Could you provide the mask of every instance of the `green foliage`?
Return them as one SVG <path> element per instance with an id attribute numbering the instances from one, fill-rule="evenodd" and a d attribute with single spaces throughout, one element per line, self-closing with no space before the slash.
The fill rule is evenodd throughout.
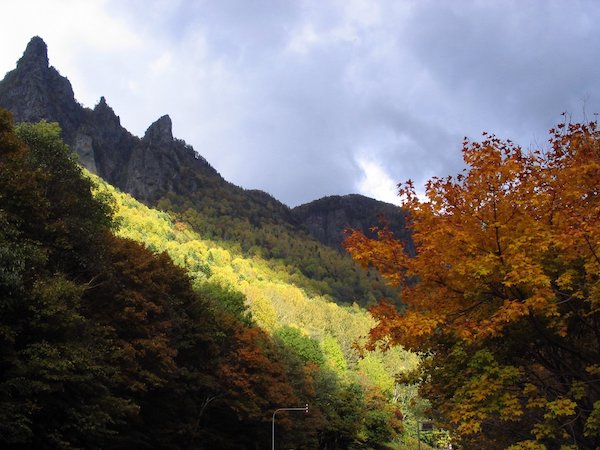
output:
<path id="1" fill-rule="evenodd" d="M 331 389 L 335 392 L 352 384 L 363 385 L 367 390 L 385 390 L 384 398 L 391 410 L 386 406 L 384 416 L 394 422 L 392 411 L 398 408 L 394 380 L 396 374 L 414 369 L 418 360 L 417 356 L 397 348 L 392 349 L 383 356 L 378 350 L 375 356 L 368 354 L 364 363 L 357 349 L 374 325 L 373 319 L 358 305 L 342 306 L 300 287 L 310 285 L 311 279 L 295 285 L 304 276 L 289 266 L 266 260 L 256 255 L 249 257 L 244 255 L 240 248 L 201 236 L 184 223 L 163 212 L 150 209 L 107 185 L 99 183 L 99 192 L 108 193 L 115 198 L 116 217 L 120 224 L 117 234 L 138 240 L 156 252 L 166 251 L 177 264 L 187 269 L 201 295 L 207 286 L 219 286 L 218 291 L 225 289 L 226 297 L 232 295 L 238 299 L 228 306 L 229 300 L 221 298 L 217 303 L 239 318 L 250 313 L 257 324 L 273 334 L 283 347 L 281 357 L 285 361 L 289 381 L 304 399 L 326 394 L 318 391 Z M 319 402 L 312 425 L 318 430 L 319 439 L 327 433 L 327 424 L 337 413 L 327 413 L 328 408 L 338 407 L 326 402 L 324 407 Z M 367 445 L 366 416 L 361 417 L 361 427 L 354 429 L 357 447 Z M 330 379 L 328 383 L 311 385 L 305 380 Z M 242 308 L 239 301 L 244 297 L 247 310 Z M 396 430 L 402 428 L 396 424 L 392 427 Z M 188 212 L 191 218 L 197 213 Z M 378 403 L 375 410 L 384 404 Z"/>
<path id="2" fill-rule="evenodd" d="M 326 363 L 323 354 L 317 341 L 301 333 L 301 331 L 296 328 L 288 326 L 284 326 L 274 333 L 274 337 L 282 342 L 283 346 L 292 351 L 305 363 L 310 362 L 318 366 L 322 366 Z"/>
<path id="3" fill-rule="evenodd" d="M 108 342 L 98 338 L 96 325 L 85 316 L 83 306 L 87 284 L 80 282 L 87 267 L 98 267 L 90 257 L 90 251 L 96 250 L 110 218 L 102 215 L 106 207 L 92 198 L 89 181 L 61 180 L 54 172 L 54 168 L 61 175 L 76 176 L 78 168 L 57 139 L 56 129 L 46 123 L 21 129 L 28 146 L 13 132 L 8 114 L 0 111 L 1 142 L 0 167 L 0 196 L 2 200 L 0 242 L 0 311 L 0 406 L 0 439 L 6 445 L 27 445 L 35 447 L 70 448 L 103 446 L 114 434 L 113 426 L 132 412 L 132 403 L 118 393 L 113 382 L 114 368 L 106 361 Z M 89 221 L 76 196 L 81 194 L 81 202 L 98 222 Z M 78 228 L 91 235 L 78 234 Z M 68 190 L 73 188 L 75 197 Z"/>
<path id="4" fill-rule="evenodd" d="M 321 347 L 326 366 L 335 373 L 340 380 L 345 380 L 348 375 L 348 364 L 344 355 L 341 347 L 337 339 L 330 335 L 325 335 L 321 344 Z"/>
<path id="5" fill-rule="evenodd" d="M 366 445 L 372 448 L 378 448 L 382 443 L 391 442 L 402 428 L 401 422 L 397 420 L 391 408 L 384 398 L 378 397 L 372 397 L 366 401 L 366 410 L 364 420 L 364 433 Z"/>
<path id="6" fill-rule="evenodd" d="M 202 297 L 209 299 L 213 302 L 217 303 L 220 310 L 231 315 L 245 325 L 250 326 L 254 324 L 251 311 L 246 303 L 246 298 L 244 294 L 229 287 L 213 282 L 200 282 L 195 285 L 196 292 Z"/>
<path id="7" fill-rule="evenodd" d="M 326 418 L 324 429 L 320 434 L 320 448 L 326 448 L 343 449 L 352 446 L 360 446 L 364 440 L 363 425 L 365 408 L 363 388 L 359 384 L 338 385 L 326 373 L 317 380 L 317 402 Z"/>
<path id="8" fill-rule="evenodd" d="M 394 389 L 395 381 L 393 377 L 386 369 L 382 361 L 384 357 L 381 353 L 368 353 L 365 357 L 358 361 L 358 370 L 359 376 L 364 377 L 368 382 L 377 387 L 384 393 L 390 396 Z"/>
<path id="9" fill-rule="evenodd" d="M 27 152 L 25 163 L 43 196 L 40 204 L 29 206 L 40 211 L 27 211 L 33 215 L 21 224 L 23 228 L 48 244 L 51 260 L 61 269 L 60 264 L 77 264 L 64 270 L 84 269 L 83 258 L 87 258 L 89 254 L 97 251 L 95 239 L 100 230 L 108 229 L 112 223 L 111 214 L 111 205 L 105 201 L 100 201 L 92 196 L 91 190 L 93 186 L 92 181 L 82 175 L 82 168 L 76 163 L 76 158 L 60 138 L 60 129 L 56 123 L 41 122 L 37 124 L 20 124 L 15 130 L 18 137 L 33 151 Z M 11 199 L 18 202 L 22 200 L 21 191 Z M 35 217 L 42 213 L 44 217 Z"/>
<path id="10" fill-rule="evenodd" d="M 261 257 L 273 270 L 289 272 L 286 282 L 294 283 L 311 294 L 326 296 L 341 304 L 359 303 L 363 306 L 370 305 L 383 298 L 398 300 L 398 292 L 374 275 L 370 276 L 359 269 L 349 256 L 320 243 L 291 225 L 294 221 L 286 207 L 276 211 L 272 202 L 265 203 L 263 197 L 249 195 L 241 196 L 239 191 L 211 186 L 202 190 L 202 195 L 185 197 L 170 193 L 157 203 L 158 208 L 171 213 L 179 220 L 186 223 L 205 238 L 221 242 L 222 247 L 235 248 L 246 258 Z M 246 204 L 241 209 L 239 204 Z"/>

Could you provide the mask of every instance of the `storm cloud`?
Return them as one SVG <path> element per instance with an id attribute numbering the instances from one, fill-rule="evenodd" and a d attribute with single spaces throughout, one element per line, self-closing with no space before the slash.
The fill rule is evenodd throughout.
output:
<path id="1" fill-rule="evenodd" d="M 317 0 L 141 1 L 96 0 L 83 2 L 26 0 L 5 5 L 0 23 L 0 72 L 11 70 L 31 37 L 38 34 L 48 43 L 50 63 L 71 80 L 78 100 L 92 108 L 103 95 L 121 118 L 123 126 L 141 136 L 149 124 L 165 113 L 173 118 L 174 134 L 195 147 L 226 179 L 243 187 L 264 189 L 292 207 L 331 194 L 359 193 L 387 201 L 396 201 L 395 183 L 411 178 L 421 187 L 429 177 L 453 174 L 462 168 L 460 149 L 464 136 L 477 140 L 485 130 L 528 147 L 545 144 L 548 129 L 561 120 L 565 110 L 577 120 L 591 120 L 600 108 L 600 67 L 596 59 L 600 52 L 600 2 L 538 0 L 497 2 L 478 0 L 439 1 Z"/>

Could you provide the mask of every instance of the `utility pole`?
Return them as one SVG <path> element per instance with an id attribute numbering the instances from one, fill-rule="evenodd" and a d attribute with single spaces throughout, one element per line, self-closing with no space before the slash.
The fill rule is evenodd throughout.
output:
<path id="1" fill-rule="evenodd" d="M 422 431 L 424 432 L 433 430 L 433 423 L 430 421 L 426 421 L 422 422 L 417 419 L 417 431 L 418 449 L 421 450 L 421 426 L 423 427 Z"/>
<path id="2" fill-rule="evenodd" d="M 272 450 L 275 450 L 275 417 L 278 412 L 283 411 L 303 411 L 306 413 L 310 412 L 309 411 L 309 405 L 307 402 L 304 407 L 293 407 L 279 408 L 274 411 L 272 418 Z"/>

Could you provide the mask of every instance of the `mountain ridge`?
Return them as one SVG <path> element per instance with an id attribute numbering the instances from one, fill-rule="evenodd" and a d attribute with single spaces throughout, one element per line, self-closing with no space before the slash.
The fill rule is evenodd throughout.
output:
<path id="1" fill-rule="evenodd" d="M 46 43 L 37 35 L 30 40 L 23 55 L 19 60 L 15 69 L 7 73 L 0 83 L 0 105 L 12 112 L 15 122 L 35 122 L 42 120 L 57 122 L 61 125 L 63 139 L 79 157 L 83 166 L 125 192 L 131 193 L 143 202 L 154 203 L 168 191 L 180 188 L 173 180 L 174 176 L 184 164 L 206 177 L 224 181 L 218 173 L 206 160 L 195 153 L 192 147 L 172 136 L 171 119 L 165 114 L 148 127 L 145 135 L 140 138 L 133 135 L 121 125 L 120 120 L 103 95 L 93 109 L 87 108 L 77 102 L 70 81 L 49 64 Z M 130 176 L 129 168 L 133 169 Z"/>
<path id="2" fill-rule="evenodd" d="M 404 216 L 399 208 L 379 201 L 355 194 L 325 197 L 291 209 L 267 192 L 239 187 L 227 181 L 211 166 L 209 162 L 184 141 L 173 137 L 171 118 L 165 114 L 151 124 L 143 137 L 136 137 L 122 126 L 119 118 L 103 95 L 92 110 L 77 103 L 70 81 L 49 64 L 47 46 L 41 37 L 35 36 L 29 42 L 15 69 L 7 73 L 0 83 L 0 106 L 12 112 L 16 122 L 36 122 L 42 119 L 60 123 L 64 140 L 79 157 L 82 165 L 118 188 L 145 203 L 154 206 L 166 196 L 173 195 L 194 199 L 193 203 L 200 209 L 225 197 L 232 203 L 221 209 L 232 210 L 255 226 L 273 222 L 294 228 L 301 226 L 323 244 L 340 249 L 344 228 L 353 227 L 368 232 L 371 226 L 375 225 L 377 216 L 384 213 L 392 229 L 404 232 Z M 357 211 L 367 212 L 368 219 L 358 220 Z M 323 210 L 325 204 L 329 205 L 335 212 Z M 319 227 L 319 223 L 326 224 L 325 228 Z"/>

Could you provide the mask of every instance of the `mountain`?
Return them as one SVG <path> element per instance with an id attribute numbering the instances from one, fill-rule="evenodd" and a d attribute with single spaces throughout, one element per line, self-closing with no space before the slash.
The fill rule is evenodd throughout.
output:
<path id="1" fill-rule="evenodd" d="M 226 183 L 221 176 L 185 142 L 173 138 L 170 117 L 163 116 L 150 126 L 142 139 L 135 137 L 121 126 L 119 118 L 102 96 L 93 110 L 81 106 L 75 99 L 70 82 L 53 67 L 49 66 L 46 43 L 40 38 L 35 36 L 29 43 L 22 57 L 17 63 L 17 68 L 8 73 L 0 84 L 0 106 L 12 112 L 16 122 L 36 122 L 42 119 L 58 122 L 61 126 L 64 140 L 79 156 L 84 167 L 121 189 L 132 194 L 141 201 L 153 203 L 168 192 L 188 192 L 199 187 L 198 181 L 181 175 L 192 172 L 207 183 Z"/>
<path id="2" fill-rule="evenodd" d="M 103 96 L 93 110 L 76 103 L 70 82 L 48 64 L 46 44 L 34 37 L 14 70 L 0 83 L 0 106 L 11 110 L 18 122 L 58 121 L 62 128 L 44 122 L 14 128 L 7 112 L 0 108 L 0 198 L 4 199 L 0 213 L 0 326 L 11 336 L 0 348 L 0 384 L 14 387 L 3 399 L 0 441 L 3 447 L 48 448 L 53 447 L 247 449 L 268 447 L 271 413 L 284 405 L 310 404 L 310 413 L 300 421 L 278 421 L 279 448 L 389 448 L 384 444 L 417 425 L 415 388 L 397 385 L 397 375 L 415 369 L 419 357 L 397 347 L 388 351 L 360 352 L 358 348 L 374 325 L 373 317 L 361 307 L 383 298 L 399 300 L 398 292 L 385 285 L 375 271 L 364 272 L 345 254 L 316 240 L 309 232 L 337 248 L 342 226 L 368 227 L 379 211 L 389 214 L 388 224 L 400 227 L 403 219 L 397 208 L 362 196 L 332 197 L 292 210 L 266 192 L 242 189 L 226 181 L 186 143 L 173 137 L 170 116 L 159 117 L 140 139 L 127 132 Z M 83 165 L 107 181 L 85 172 L 74 160 L 58 132 L 78 154 Z"/>
<path id="3" fill-rule="evenodd" d="M 406 214 L 398 206 L 356 194 L 341 196 L 328 196 L 297 207 L 292 210 L 302 225 L 306 227 L 312 236 L 324 244 L 333 247 L 340 247 L 345 237 L 344 230 L 349 228 L 358 229 L 367 235 L 373 235 L 370 229 L 374 226 L 387 226 L 396 236 L 409 242 L 408 252 L 415 252 L 406 227 Z"/>
<path id="4" fill-rule="evenodd" d="M 168 211 L 180 220 L 191 224 L 195 230 L 210 238 L 231 242 L 247 254 L 277 259 L 298 268 L 304 275 L 313 279 L 319 284 L 318 292 L 330 295 L 343 302 L 359 299 L 369 303 L 373 301 L 373 281 L 364 279 L 350 260 L 339 251 L 344 228 L 353 227 L 368 232 L 370 227 L 377 224 L 379 214 L 385 215 L 388 225 L 401 236 L 406 236 L 403 214 L 398 207 L 361 196 L 329 197 L 292 209 L 264 191 L 243 189 L 225 180 L 206 160 L 184 141 L 173 137 L 171 118 L 166 114 L 150 125 L 143 137 L 135 137 L 121 125 L 119 118 L 103 96 L 92 110 L 77 103 L 70 81 L 49 64 L 46 43 L 39 37 L 33 37 L 27 46 L 15 69 L 9 72 L 0 83 L 0 107 L 10 110 L 16 122 L 36 122 L 43 119 L 60 124 L 64 141 L 78 154 L 82 165 L 111 184 L 146 204 Z M 376 280 L 375 299 L 392 294 L 382 281 Z M 323 249 L 322 244 L 336 249 L 337 256 Z"/>
<path id="5" fill-rule="evenodd" d="M 79 156 L 83 166 L 120 189 L 149 204 L 154 204 L 167 193 L 189 195 L 199 190 L 225 189 L 235 196 L 246 197 L 243 203 L 264 206 L 275 203 L 276 215 L 281 215 L 283 220 L 295 222 L 287 207 L 264 192 L 246 191 L 228 182 L 201 156 L 182 140 L 173 138 L 171 120 L 168 115 L 163 116 L 150 126 L 141 139 L 131 134 L 120 124 L 120 120 L 102 96 L 94 109 L 85 108 L 76 101 L 70 81 L 49 64 L 46 43 L 39 37 L 33 37 L 27 46 L 15 69 L 7 74 L 0 84 L 0 106 L 12 112 L 15 122 L 36 122 L 42 119 L 58 122 L 61 126 L 63 139 Z"/>
<path id="6" fill-rule="evenodd" d="M 403 430 L 396 411 L 411 412 L 410 405 L 398 404 L 399 394 L 412 401 L 411 390 L 395 386 L 396 375 L 416 367 L 417 356 L 401 349 L 369 352 L 362 359 L 355 343 L 363 342 L 375 320 L 357 305 L 337 306 L 321 295 L 309 293 L 290 280 L 292 267 L 253 255 L 248 257 L 226 243 L 211 241 L 165 212 L 152 209 L 81 168 L 60 137 L 60 128 L 54 123 L 22 124 L 15 129 L 8 111 L 0 109 L 0 310 L 0 354 L 1 448 L 129 448 L 255 450 L 269 445 L 271 414 L 283 405 L 310 405 L 310 415 L 299 421 L 278 421 L 278 448 L 342 448 L 381 449 Z"/>

